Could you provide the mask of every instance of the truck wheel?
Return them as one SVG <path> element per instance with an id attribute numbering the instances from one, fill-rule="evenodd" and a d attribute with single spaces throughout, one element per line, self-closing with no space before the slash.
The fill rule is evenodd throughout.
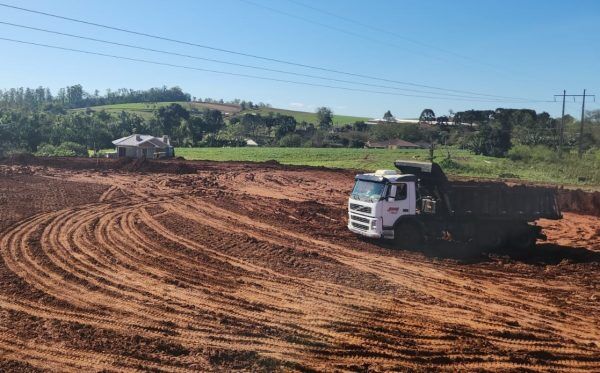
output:
<path id="1" fill-rule="evenodd" d="M 403 223 L 396 226 L 394 230 L 394 236 L 395 246 L 399 248 L 406 249 L 415 249 L 420 248 L 424 241 L 423 234 L 421 230 L 416 224 L 408 223 Z"/>
<path id="2" fill-rule="evenodd" d="M 509 243 L 512 248 L 520 250 L 526 250 L 533 249 L 535 246 L 537 238 L 533 232 L 529 230 L 511 238 Z"/>
<path id="3" fill-rule="evenodd" d="M 495 250 L 501 248 L 505 242 L 505 238 L 503 233 L 490 229 L 480 228 L 476 234 L 475 241 L 476 246 L 480 249 L 487 250 Z"/>

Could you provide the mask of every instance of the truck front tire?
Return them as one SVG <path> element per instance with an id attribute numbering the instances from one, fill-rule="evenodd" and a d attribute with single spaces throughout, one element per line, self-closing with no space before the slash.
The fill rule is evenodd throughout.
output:
<path id="1" fill-rule="evenodd" d="M 420 227 L 413 223 L 400 223 L 395 227 L 394 231 L 394 235 L 395 247 L 403 249 L 417 249 L 421 247 L 424 241 L 423 233 Z"/>

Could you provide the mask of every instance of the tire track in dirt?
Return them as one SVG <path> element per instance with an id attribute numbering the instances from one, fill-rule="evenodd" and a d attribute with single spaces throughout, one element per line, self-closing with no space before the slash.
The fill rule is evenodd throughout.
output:
<path id="1" fill-rule="evenodd" d="M 197 214 L 197 215 L 202 217 L 203 221 L 205 221 L 205 216 L 201 214 Z M 209 207 L 209 209 L 213 211 L 217 208 L 214 206 Z M 241 225 L 238 224 L 236 226 L 238 229 L 238 231 L 241 226 Z M 190 216 L 185 217 L 188 218 L 190 218 Z"/>
<path id="2" fill-rule="evenodd" d="M 109 177 L 89 172 L 68 172 L 68 179 L 95 181 L 108 186 L 96 202 L 32 216 L 4 231 L 0 241 L 0 322 L 13 324 L 11 329 L 0 327 L 0 360 L 26 362 L 31 366 L 59 371 L 160 369 L 168 371 L 229 370 L 359 370 L 368 367 L 372 370 L 475 370 L 592 371 L 600 366 L 599 309 L 593 299 L 600 286 L 592 272 L 598 268 L 598 262 L 571 262 L 542 266 L 501 259 L 466 264 L 444 259 L 430 259 L 418 253 L 396 252 L 357 239 L 343 230 L 345 174 L 337 174 L 325 183 L 326 170 L 315 173 L 253 168 L 251 177 L 234 170 L 209 169 L 196 175 L 116 174 Z M 595 244 L 594 219 L 568 214 L 562 222 L 540 222 L 548 227 L 550 240 Z M 316 190 L 327 196 L 322 203 L 310 202 Z M 33 291 L 12 292 L 16 285 Z"/>
<path id="3" fill-rule="evenodd" d="M 456 295 L 455 304 L 465 304 L 464 293 L 456 291 L 462 281 L 449 282 L 447 272 L 442 276 L 435 276 L 430 273 L 420 279 L 416 276 L 415 267 L 413 266 L 411 271 L 402 272 L 402 276 L 407 278 L 409 281 L 402 284 L 406 286 L 416 285 L 416 288 L 426 288 L 427 293 L 431 295 L 439 294 L 447 299 L 450 294 Z M 346 264 L 351 265 L 362 262 L 356 258 L 353 251 L 351 258 L 344 258 L 336 255 L 335 259 L 345 260 Z M 279 231 L 282 235 L 287 237 L 296 236 L 306 242 L 312 241 L 312 238 L 305 237 L 303 238 L 294 232 Z M 445 286 L 440 287 L 430 282 L 431 278 L 436 279 L 444 278 Z M 506 294 L 513 294 L 516 288 L 510 288 L 503 294 L 496 291 L 494 295 L 497 297 L 503 295 L 506 299 Z M 535 306 L 544 310 L 546 309 L 543 299 L 540 301 L 535 301 Z M 378 271 L 381 271 L 381 264 L 374 262 L 370 265 Z M 488 301 L 487 297 L 481 299 L 480 303 L 476 304 L 480 308 Z M 402 268 L 402 263 L 394 263 L 394 272 L 397 272 L 399 268 Z M 213 211 L 218 209 L 215 205 L 206 209 Z M 398 283 L 398 277 L 394 273 L 392 279 Z M 418 270 L 419 271 L 428 266 L 420 264 Z M 192 220 L 194 215 L 198 216 L 198 214 L 191 214 L 186 217 Z M 474 301 L 472 294 L 468 294 L 471 303 Z M 510 308 L 514 308 L 514 304 L 506 303 Z M 348 250 L 338 247 L 337 249 L 343 252 Z M 322 248 L 326 246 L 321 241 L 320 246 Z M 281 244 L 281 241 L 276 241 L 270 240 L 275 243 Z M 258 230 L 250 228 L 254 233 Z M 414 282 L 420 280 L 421 282 L 414 284 Z M 530 298 L 527 303 L 532 303 Z M 217 220 L 216 224 L 222 224 Z M 360 268 L 365 270 L 365 266 Z M 247 224 L 250 221 L 246 219 Z M 207 215 L 199 215 L 204 217 Z M 261 230 L 266 232 L 266 229 Z M 405 269 L 410 268 L 405 266 Z"/>

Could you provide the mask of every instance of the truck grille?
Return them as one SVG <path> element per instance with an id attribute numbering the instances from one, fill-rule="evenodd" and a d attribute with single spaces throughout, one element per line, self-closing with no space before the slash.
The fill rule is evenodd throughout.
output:
<path id="1" fill-rule="evenodd" d="M 370 214 L 372 210 L 371 207 L 359 205 L 360 204 L 352 204 L 351 202 L 350 206 L 350 210 Z"/>
<path id="2" fill-rule="evenodd" d="M 351 222 L 352 226 L 355 228 L 360 229 L 358 230 L 368 231 L 369 227 L 365 225 L 354 222 Z"/>
<path id="3" fill-rule="evenodd" d="M 351 215 L 351 219 L 356 221 L 364 223 L 369 224 L 369 219 L 359 216 L 355 215 Z"/>

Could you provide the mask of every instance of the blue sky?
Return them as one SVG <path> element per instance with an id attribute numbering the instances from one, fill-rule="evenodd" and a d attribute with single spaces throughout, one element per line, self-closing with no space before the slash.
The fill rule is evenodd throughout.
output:
<path id="1" fill-rule="evenodd" d="M 571 2 L 550 0 L 427 1 L 287 0 L 155 1 L 77 0 L 0 0 L 8 4 L 201 44 L 299 63 L 388 79 L 450 89 L 541 101 L 550 100 L 564 89 L 577 95 L 586 87 L 589 93 L 600 94 L 600 75 L 598 69 L 600 58 L 600 2 L 592 0 Z M 417 117 L 423 108 L 431 108 L 439 115 L 458 110 L 504 107 L 528 107 L 560 116 L 561 104 L 551 102 L 484 102 L 480 99 L 443 97 L 439 99 L 409 97 L 289 84 L 139 63 L 18 44 L 0 40 L 1 55 L 0 88 L 49 86 L 54 91 L 63 86 L 79 83 L 88 91 L 124 88 L 142 89 L 157 86 L 179 86 L 194 96 L 230 99 L 238 98 L 269 103 L 276 107 L 313 111 L 319 106 L 330 106 L 336 113 L 379 117 L 388 109 L 399 118 Z M 202 57 L 351 81 L 409 89 L 432 90 L 295 67 L 132 35 L 0 7 L 0 21 L 20 24 Z M 431 96 L 427 94 L 325 81 L 250 69 L 114 46 L 0 25 L 0 38 L 9 38 L 214 70 L 362 89 Z M 567 112 L 579 116 L 580 103 L 568 103 Z M 600 106 L 600 98 L 586 106 L 591 110 Z M 333 17 L 310 7 L 338 15 L 347 19 Z M 385 31 L 363 26 L 370 25 Z"/>

